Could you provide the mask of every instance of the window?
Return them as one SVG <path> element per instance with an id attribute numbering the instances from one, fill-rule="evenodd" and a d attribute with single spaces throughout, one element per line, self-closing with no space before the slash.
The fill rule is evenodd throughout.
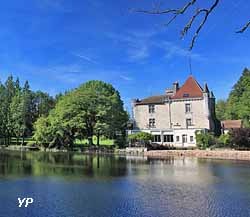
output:
<path id="1" fill-rule="evenodd" d="M 149 119 L 149 126 L 150 128 L 154 128 L 155 126 L 155 119 L 151 118 L 153 119 Z"/>
<path id="2" fill-rule="evenodd" d="M 194 137 L 192 136 L 190 136 L 190 142 L 193 142 L 194 141 Z"/>
<path id="3" fill-rule="evenodd" d="M 149 105 L 149 113 L 155 113 L 155 105 Z"/>
<path id="4" fill-rule="evenodd" d="M 164 135 L 164 142 L 170 143 L 174 142 L 174 138 L 173 135 Z"/>
<path id="5" fill-rule="evenodd" d="M 191 111 L 191 104 L 185 104 L 185 111 L 186 113 L 190 113 Z"/>
<path id="6" fill-rule="evenodd" d="M 185 135 L 182 135 L 182 143 L 187 143 L 187 135 L 183 134 Z"/>
<path id="7" fill-rule="evenodd" d="M 189 94 L 188 93 L 184 93 L 183 96 L 184 97 L 189 97 Z"/>
<path id="8" fill-rule="evenodd" d="M 187 127 L 192 126 L 192 119 L 186 119 L 186 127 L 189 128 Z"/>
<path id="9" fill-rule="evenodd" d="M 154 135 L 153 142 L 161 142 L 161 135 Z"/>
<path id="10" fill-rule="evenodd" d="M 179 142 L 180 141 L 180 137 L 178 136 L 176 136 L 176 142 Z"/>

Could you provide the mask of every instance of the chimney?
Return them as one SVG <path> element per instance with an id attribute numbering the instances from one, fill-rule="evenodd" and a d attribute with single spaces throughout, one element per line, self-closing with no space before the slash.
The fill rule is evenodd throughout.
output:
<path id="1" fill-rule="evenodd" d="M 178 82 L 174 82 L 173 85 L 173 89 L 174 95 L 179 89 L 179 83 Z"/>
<path id="2" fill-rule="evenodd" d="M 138 99 L 132 99 L 131 102 L 132 100 L 132 105 L 135 105 L 139 102 L 141 101 Z"/>
<path id="3" fill-rule="evenodd" d="M 205 93 L 209 93 L 210 92 L 208 86 L 206 82 L 204 85 L 204 91 L 203 92 Z"/>

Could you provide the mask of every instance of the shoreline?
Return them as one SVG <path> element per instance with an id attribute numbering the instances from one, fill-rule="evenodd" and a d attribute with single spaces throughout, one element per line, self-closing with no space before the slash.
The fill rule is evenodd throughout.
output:
<path id="1" fill-rule="evenodd" d="M 154 150 L 152 151 L 148 151 L 144 153 L 144 156 L 152 158 L 164 159 L 170 157 L 188 157 L 203 158 L 212 159 L 239 160 L 250 161 L 250 151 L 246 151 L 228 150 Z"/>
<path id="2" fill-rule="evenodd" d="M 170 157 L 183 157 L 200 158 L 211 159 L 232 160 L 239 160 L 250 161 L 250 151 L 228 150 L 154 150 L 146 151 L 139 153 L 129 153 L 124 150 L 122 152 L 121 149 L 110 151 L 105 151 L 101 150 L 97 151 L 77 151 L 71 150 L 73 151 L 63 150 L 53 150 L 55 149 L 47 150 L 42 150 L 34 151 L 25 149 L 21 150 L 19 147 L 19 149 L 7 148 L 1 148 L 0 150 L 11 151 L 37 152 L 46 153 L 66 153 L 87 154 L 109 154 L 131 156 L 141 156 L 158 159 L 166 159 Z"/>

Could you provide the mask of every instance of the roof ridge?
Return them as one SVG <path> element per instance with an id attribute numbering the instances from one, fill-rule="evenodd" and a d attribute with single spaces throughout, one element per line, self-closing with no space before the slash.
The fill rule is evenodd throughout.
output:
<path id="1" fill-rule="evenodd" d="M 202 97 L 203 95 L 203 89 L 196 79 L 192 76 L 194 75 L 190 75 L 184 83 L 172 98 L 175 99 L 185 98 Z"/>

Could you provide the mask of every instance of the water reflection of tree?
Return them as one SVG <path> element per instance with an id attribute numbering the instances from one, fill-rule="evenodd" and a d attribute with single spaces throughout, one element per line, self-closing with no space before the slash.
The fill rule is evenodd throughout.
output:
<path id="1" fill-rule="evenodd" d="M 77 154 L 67 153 L 45 153 L 25 152 L 21 154 L 20 152 L 1 152 L 0 155 L 1 162 L 0 167 L 0 176 L 9 177 L 17 177 L 29 175 L 38 176 L 54 176 L 66 178 L 94 178 L 103 177 L 107 178 L 123 176 L 127 175 L 127 170 L 126 159 L 122 157 L 112 156 L 88 155 Z"/>

